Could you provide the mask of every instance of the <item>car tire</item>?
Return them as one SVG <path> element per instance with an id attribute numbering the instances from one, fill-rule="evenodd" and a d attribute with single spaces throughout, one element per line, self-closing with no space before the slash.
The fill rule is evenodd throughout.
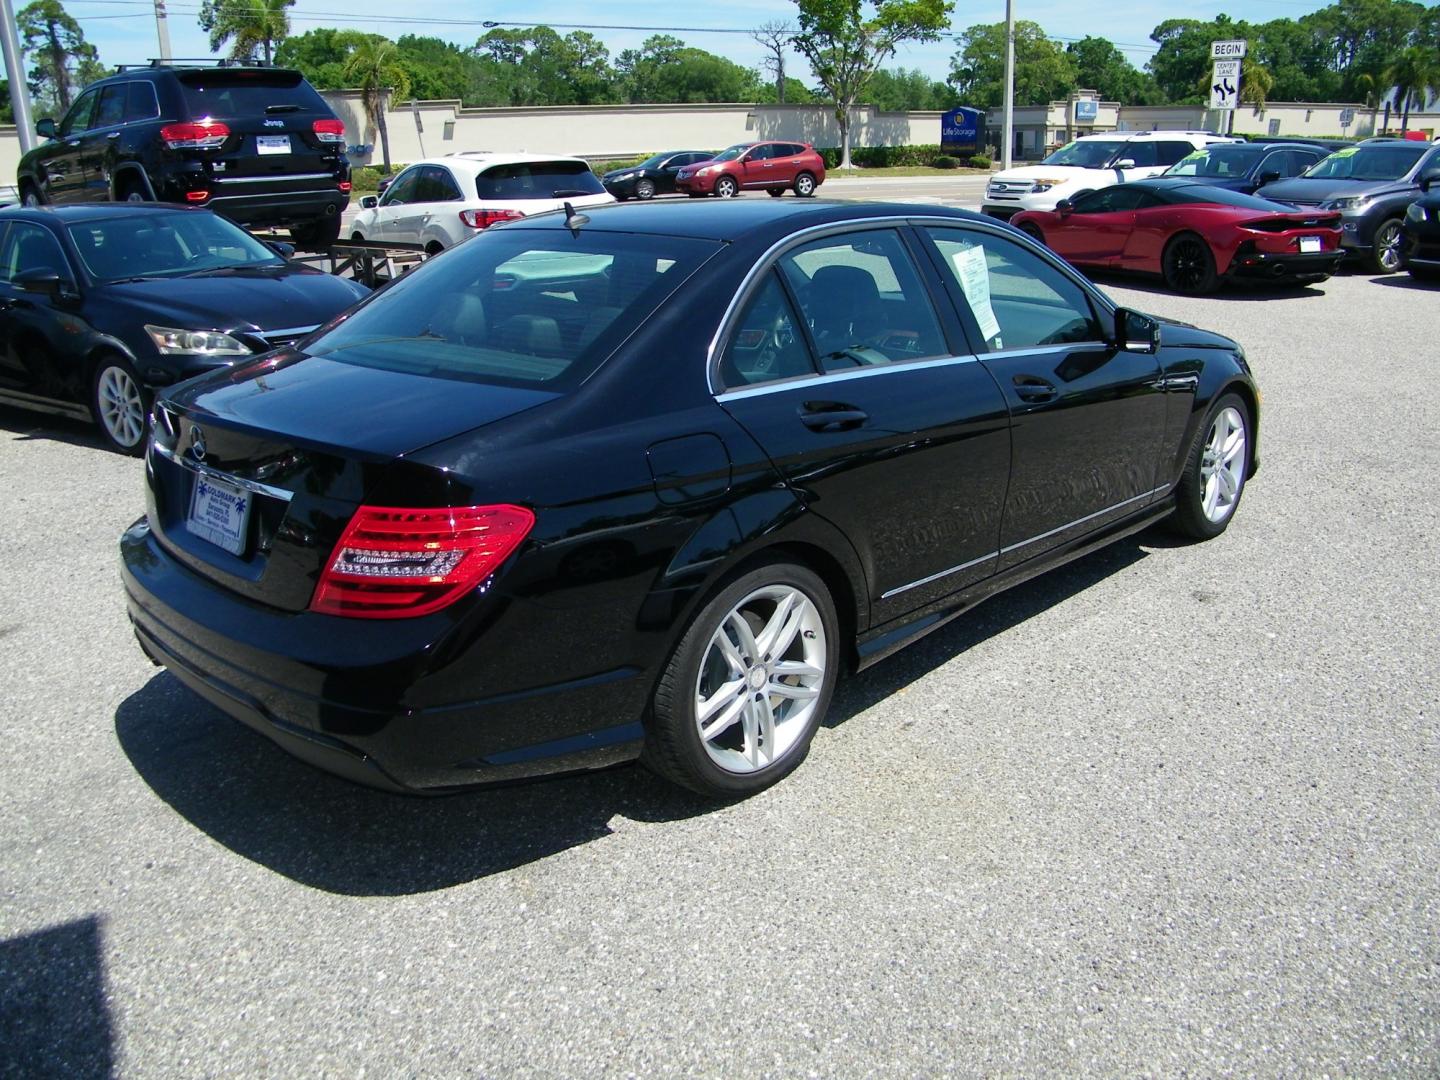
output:
<path id="1" fill-rule="evenodd" d="M 300 225 L 290 227 L 291 240 L 298 250 L 323 253 L 337 242 L 342 228 L 341 216 L 337 214 Z"/>
<path id="2" fill-rule="evenodd" d="M 767 189 L 767 194 L 773 197 L 782 197 L 784 194 L 786 189 L 783 187 L 773 187 Z"/>
<path id="3" fill-rule="evenodd" d="M 715 798 L 737 798 L 754 794 L 776 783 L 800 765 L 828 708 L 837 677 L 840 658 L 839 626 L 832 598 L 821 578 L 804 566 L 780 562 L 754 568 L 731 581 L 700 608 L 678 644 L 655 690 L 642 761 L 661 776 L 700 794 Z M 766 655 L 778 634 L 780 647 Z"/>
<path id="4" fill-rule="evenodd" d="M 27 182 L 21 186 L 21 202 L 24 207 L 29 208 L 39 207 L 44 204 L 43 196 L 39 190 L 34 184 Z"/>
<path id="5" fill-rule="evenodd" d="M 653 199 L 656 194 L 655 184 L 650 179 L 643 179 L 636 183 L 635 192 L 635 197 L 642 201 L 647 201 Z"/>
<path id="6" fill-rule="evenodd" d="M 139 456 L 144 452 L 152 395 L 128 360 L 118 355 L 105 355 L 97 364 L 91 382 L 90 408 L 107 444 L 122 455 Z"/>
<path id="7" fill-rule="evenodd" d="M 1404 263 L 1402 244 L 1402 223 L 1400 218 L 1388 218 L 1378 226 L 1372 239 L 1372 245 L 1366 259 L 1369 270 L 1377 274 L 1389 274 L 1403 269 Z"/>
<path id="8" fill-rule="evenodd" d="M 144 187 L 138 180 L 126 178 L 117 189 L 117 201 L 132 203 L 143 203 L 152 201 Z"/>
<path id="9" fill-rule="evenodd" d="M 1037 226 L 1032 223 L 1028 222 L 1016 227 L 1023 233 L 1039 244 L 1045 245 L 1045 239 L 1042 230 Z"/>
<path id="10" fill-rule="evenodd" d="M 1194 540 L 1208 540 L 1223 533 L 1232 519 L 1243 494 L 1248 471 L 1252 433 L 1252 420 L 1248 406 L 1238 394 L 1230 393 L 1221 396 L 1210 409 L 1198 430 L 1186 460 L 1184 473 L 1176 491 L 1176 508 L 1169 522 L 1175 532 Z"/>
<path id="11" fill-rule="evenodd" d="M 802 172 L 797 175 L 794 185 L 794 189 L 796 196 L 805 198 L 813 197 L 818 186 L 814 176 L 808 172 Z"/>
<path id="12" fill-rule="evenodd" d="M 727 176 L 722 176 L 716 182 L 714 188 L 714 194 L 718 197 L 723 199 L 734 198 L 739 194 L 739 187 L 735 180 Z"/>
<path id="13" fill-rule="evenodd" d="M 1165 248 L 1162 257 L 1162 274 L 1167 287 L 1178 293 L 1201 295 L 1213 292 L 1218 285 L 1214 256 L 1207 242 L 1195 233 L 1181 233 L 1171 239 Z"/>

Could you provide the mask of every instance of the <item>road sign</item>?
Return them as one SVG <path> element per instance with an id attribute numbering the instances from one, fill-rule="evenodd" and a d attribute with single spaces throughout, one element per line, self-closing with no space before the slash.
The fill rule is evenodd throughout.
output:
<path id="1" fill-rule="evenodd" d="M 1237 60 L 1218 60 L 1214 63 L 1211 82 L 1210 107 L 1213 110 L 1235 110 L 1239 90 L 1241 61 Z"/>
<path id="2" fill-rule="evenodd" d="M 1355 118 L 1355 110 L 1352 108 L 1341 109 L 1339 116 L 1339 121 L 1342 127 L 1346 127 L 1353 123 Z"/>
<path id="3" fill-rule="evenodd" d="M 1213 60 L 1219 60 L 1237 58 L 1242 58 L 1247 55 L 1248 44 L 1247 40 L 1228 40 L 1226 41 L 1212 41 L 1211 46 L 1211 55 Z"/>

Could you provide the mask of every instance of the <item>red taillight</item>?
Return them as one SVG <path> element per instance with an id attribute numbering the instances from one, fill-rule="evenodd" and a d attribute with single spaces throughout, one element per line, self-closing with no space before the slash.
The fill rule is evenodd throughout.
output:
<path id="1" fill-rule="evenodd" d="M 350 192 L 352 189 L 352 182 L 348 181 L 340 181 L 338 184 L 339 191 L 346 193 Z"/>
<path id="2" fill-rule="evenodd" d="M 459 214 L 462 224 L 470 228 L 482 230 L 500 222 L 519 219 L 525 216 L 522 212 L 513 209 L 481 210 L 462 210 Z"/>
<path id="3" fill-rule="evenodd" d="M 312 129 L 319 142 L 327 143 L 343 143 L 345 138 L 345 131 L 343 122 L 337 119 L 331 118 L 329 119 L 318 119 L 313 122 Z"/>
<path id="4" fill-rule="evenodd" d="M 445 607 L 484 582 L 528 535 L 535 521 L 532 511 L 512 504 L 436 509 L 378 507 L 361 507 L 353 517 L 331 555 L 310 605 L 312 611 L 358 618 L 397 618 L 424 615 Z"/>
<path id="5" fill-rule="evenodd" d="M 190 202 L 203 202 L 209 197 L 210 193 L 205 190 L 186 191 L 186 200 Z"/>
<path id="6" fill-rule="evenodd" d="M 169 124 L 162 127 L 160 134 L 167 147 L 171 149 L 194 148 L 212 149 L 222 146 L 230 134 L 230 130 L 224 122 L 208 119 L 199 121 Z"/>

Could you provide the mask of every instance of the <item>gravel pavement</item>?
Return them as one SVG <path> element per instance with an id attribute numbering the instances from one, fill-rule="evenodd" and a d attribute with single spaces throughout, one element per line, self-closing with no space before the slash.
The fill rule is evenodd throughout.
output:
<path id="1" fill-rule="evenodd" d="M 1305 292 L 1179 299 L 1126 280 L 1104 284 L 1120 301 L 1233 334 L 1246 346 L 1264 391 L 1263 465 L 1226 535 L 1193 547 L 1151 530 L 1005 595 L 843 686 L 806 765 L 775 790 L 716 810 L 633 768 L 431 801 L 375 794 L 310 770 L 201 702 L 144 659 L 126 627 L 115 539 L 142 510 L 142 465 L 104 452 L 85 427 L 0 408 L 0 633 L 5 666 L 0 703 L 0 1074 L 86 1076 L 911 1076 L 945 1071 L 967 1076 L 1433 1076 L 1440 1072 L 1440 763 L 1437 747 L 1440 410 L 1431 391 L 1440 291 L 1351 273 Z"/>

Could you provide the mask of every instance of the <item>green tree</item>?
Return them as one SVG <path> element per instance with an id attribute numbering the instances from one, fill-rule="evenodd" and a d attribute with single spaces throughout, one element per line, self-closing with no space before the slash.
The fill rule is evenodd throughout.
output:
<path id="1" fill-rule="evenodd" d="M 1434 51 L 1421 46 L 1410 46 L 1399 53 L 1383 73 L 1385 82 L 1394 87 L 1393 93 L 1396 110 L 1402 112 L 1402 132 L 1408 131 L 1408 119 L 1412 107 L 1420 107 L 1430 95 L 1440 94 L 1440 58 Z"/>
<path id="2" fill-rule="evenodd" d="M 277 46 L 287 37 L 290 27 L 288 12 L 296 0 L 203 0 L 198 18 L 201 27 L 209 36 L 209 48 L 216 53 L 228 43 L 230 57 L 240 59 L 254 59 L 258 53 L 267 65 L 274 61 Z"/>
<path id="3" fill-rule="evenodd" d="M 681 103 L 754 101 L 762 95 L 762 86 L 757 73 L 720 56 L 686 45 L 678 39 L 667 35 L 656 35 L 646 40 L 639 50 L 626 50 L 617 57 L 616 72 L 621 96 L 627 101 L 637 103 Z"/>
<path id="4" fill-rule="evenodd" d="M 784 85 L 784 96 L 782 101 L 775 84 L 767 79 L 761 82 L 755 101 L 764 104 L 811 104 L 817 100 L 816 95 L 799 80 L 793 77 L 787 76 Z"/>
<path id="5" fill-rule="evenodd" d="M 387 174 L 391 169 L 391 163 L 385 114 L 388 93 L 392 99 L 403 100 L 409 96 L 410 86 L 409 75 L 399 60 L 396 44 L 383 38 L 367 36 L 350 50 L 343 69 L 345 78 L 349 85 L 361 91 L 363 108 L 370 123 L 377 131 L 381 141 L 383 168 Z"/>
<path id="6" fill-rule="evenodd" d="M 1119 49 L 1109 40 L 1101 37 L 1087 36 L 1079 41 L 1068 44 L 1065 51 L 1073 66 L 1077 87 L 1097 90 L 1102 99 L 1133 105 L 1149 105 L 1163 103 L 1163 95 L 1152 77 L 1134 67 Z"/>
<path id="7" fill-rule="evenodd" d="M 792 39 L 794 47 L 809 61 L 813 74 L 830 99 L 841 135 L 841 168 L 850 168 L 850 112 L 876 71 L 903 43 L 935 41 L 948 23 L 954 4 L 947 0 L 797 0 L 799 33 Z"/>
<path id="8" fill-rule="evenodd" d="M 35 0 L 18 13 L 17 24 L 23 52 L 32 56 L 35 65 L 28 74 L 28 86 L 42 111 L 66 112 L 80 89 L 106 74 L 95 47 L 87 42 L 80 26 L 64 9 L 59 0 Z"/>
<path id="9" fill-rule="evenodd" d="M 541 105 L 602 104 L 617 100 L 616 75 L 610 64 L 608 51 L 599 40 L 587 32 L 576 31 L 562 37 L 547 25 L 526 29 L 492 29 L 478 40 L 474 51 L 478 55 L 511 70 L 507 80 L 510 105 Z"/>
<path id="10" fill-rule="evenodd" d="M 1015 104 L 1020 105 L 1043 105 L 1066 96 L 1078 85 L 1074 60 L 1061 46 L 1047 37 L 1038 23 L 1020 19 L 1015 26 Z M 1003 23 L 973 25 L 956 38 L 960 47 L 951 60 L 950 82 L 962 104 L 988 110 L 1001 107 L 1004 97 L 1005 41 L 1006 27 Z"/>
<path id="11" fill-rule="evenodd" d="M 438 100 L 463 99 L 473 70 L 481 62 L 470 53 L 451 43 L 435 37 L 403 35 L 396 42 L 399 61 L 406 69 L 410 79 L 412 97 L 425 100 Z"/>
<path id="12" fill-rule="evenodd" d="M 299 35 L 286 38 L 276 49 L 275 64 L 299 70 L 317 89 L 340 89 L 346 86 L 344 68 L 357 34 L 352 31 L 344 31 L 331 28 L 316 28 Z"/>
<path id="13" fill-rule="evenodd" d="M 866 100 L 877 108 L 888 111 L 945 110 L 957 104 L 954 91 L 944 83 L 932 79 L 919 69 L 881 69 L 874 74 L 865 93 Z"/>
<path id="14" fill-rule="evenodd" d="M 9 85 L 8 80 L 0 79 L 0 123 L 14 124 L 13 107 L 9 95 Z"/>

